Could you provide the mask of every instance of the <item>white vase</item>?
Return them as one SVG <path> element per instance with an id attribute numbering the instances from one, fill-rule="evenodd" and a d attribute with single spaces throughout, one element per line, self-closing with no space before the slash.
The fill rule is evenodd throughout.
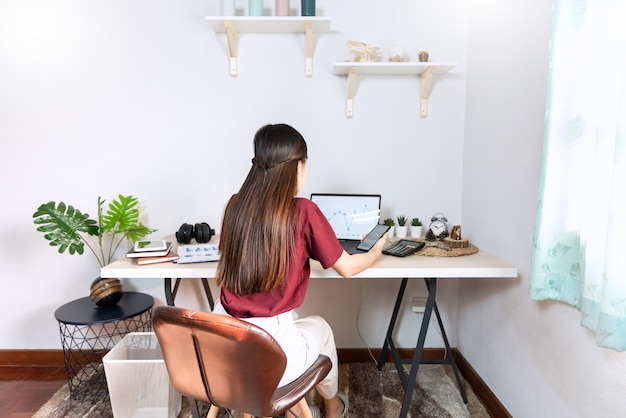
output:
<path id="1" fill-rule="evenodd" d="M 220 7 L 221 15 L 224 16 L 233 16 L 236 14 L 235 1 L 236 0 L 221 0 Z"/>
<path id="2" fill-rule="evenodd" d="M 410 228 L 410 233 L 411 237 L 415 238 L 419 238 L 422 236 L 423 226 L 415 226 L 411 225 Z"/>
<path id="3" fill-rule="evenodd" d="M 289 0 L 275 0 L 275 15 L 278 16 L 289 16 L 290 8 L 290 4 Z"/>
<path id="4" fill-rule="evenodd" d="M 264 10 L 264 0 L 248 0 L 248 15 L 251 16 L 263 16 Z"/>
<path id="5" fill-rule="evenodd" d="M 396 229 L 396 236 L 401 239 L 402 239 L 406 238 L 408 229 L 408 226 L 404 225 L 405 226 L 398 226 L 394 229 Z"/>

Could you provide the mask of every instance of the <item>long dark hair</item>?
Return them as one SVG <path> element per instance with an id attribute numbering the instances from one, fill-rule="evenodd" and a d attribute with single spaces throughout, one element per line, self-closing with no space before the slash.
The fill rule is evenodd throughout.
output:
<path id="1" fill-rule="evenodd" d="M 298 189 L 298 162 L 307 160 L 307 148 L 305 140 L 300 133 L 288 124 L 265 125 L 256 132 L 254 139 L 254 155 L 251 168 L 239 192 L 231 198 L 225 210 L 221 234 L 221 257 L 217 267 L 216 283 L 237 294 L 248 294 L 271 291 L 284 283 L 293 251 L 297 215 L 294 210 L 294 197 Z"/>

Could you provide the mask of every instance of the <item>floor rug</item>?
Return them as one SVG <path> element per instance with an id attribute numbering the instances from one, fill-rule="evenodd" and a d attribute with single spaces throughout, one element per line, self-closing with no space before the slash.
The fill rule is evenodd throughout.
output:
<path id="1" fill-rule="evenodd" d="M 349 396 L 350 407 L 348 416 L 352 418 L 394 418 L 399 416 L 402 403 L 403 391 L 397 371 L 392 363 L 385 364 L 382 371 L 378 370 L 374 363 L 351 363 L 340 365 L 339 390 Z M 462 380 L 468 400 L 467 404 L 463 403 L 450 366 L 434 365 L 424 365 L 420 368 L 413 393 L 409 417 L 414 418 L 424 417 L 443 418 L 469 417 L 474 418 L 490 418 L 489 414 L 466 381 Z M 113 418 L 110 402 L 108 398 L 94 401 L 74 401 L 69 395 L 68 385 L 64 385 L 34 416 L 34 418 Z M 322 399 L 314 391 L 307 397 L 310 404 L 323 405 Z M 184 397 L 179 418 L 191 417 L 186 399 Z M 219 418 L 228 417 L 226 411 L 220 411 Z M 242 416 L 235 412 L 234 417 Z"/>

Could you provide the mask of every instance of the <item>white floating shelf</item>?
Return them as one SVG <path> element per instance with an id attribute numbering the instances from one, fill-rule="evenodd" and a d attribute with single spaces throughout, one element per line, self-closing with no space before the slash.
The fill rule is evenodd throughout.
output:
<path id="1" fill-rule="evenodd" d="M 311 16 L 304 17 L 296 16 L 208 16 L 206 19 L 210 26 L 215 32 L 222 33 L 226 31 L 224 25 L 224 21 L 230 21 L 233 29 L 240 33 L 305 33 L 306 27 L 306 22 L 312 22 L 312 30 L 315 32 L 328 32 L 330 29 L 331 18 L 327 17 Z"/>
<path id="2" fill-rule="evenodd" d="M 351 67 L 355 68 L 357 74 L 372 75 L 420 75 L 426 71 L 429 67 L 435 67 L 435 73 L 446 73 L 455 68 L 457 64 L 448 62 L 338 62 L 334 64 L 333 71 L 333 75 L 347 75 Z"/>
<path id="3" fill-rule="evenodd" d="M 428 111 L 428 99 L 430 95 L 433 74 L 444 74 L 450 72 L 458 64 L 449 62 L 338 62 L 334 64 L 332 72 L 335 75 L 347 75 L 346 117 L 351 118 L 353 114 L 353 104 L 356 87 L 356 75 L 391 75 L 395 76 L 400 75 L 416 75 L 421 77 L 421 92 L 420 113 L 421 117 L 427 117 Z"/>
<path id="4" fill-rule="evenodd" d="M 301 33 L 306 35 L 306 52 L 305 73 L 307 77 L 312 77 L 313 37 L 313 33 L 329 32 L 331 19 L 329 17 L 309 16 L 302 17 L 298 16 L 217 16 L 219 17 L 208 16 L 206 19 L 210 27 L 217 33 L 226 33 L 229 46 L 230 62 L 230 76 L 237 76 L 237 50 L 236 35 L 242 33 Z"/>

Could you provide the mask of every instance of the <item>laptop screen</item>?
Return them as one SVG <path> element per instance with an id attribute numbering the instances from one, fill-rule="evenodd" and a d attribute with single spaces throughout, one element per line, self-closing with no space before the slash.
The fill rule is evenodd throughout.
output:
<path id="1" fill-rule="evenodd" d="M 338 239 L 360 240 L 371 231 L 373 227 L 379 223 L 380 215 L 381 195 L 345 194 L 335 194 L 313 193 L 311 196 L 311 200 L 316 203 L 331 225 Z"/>

